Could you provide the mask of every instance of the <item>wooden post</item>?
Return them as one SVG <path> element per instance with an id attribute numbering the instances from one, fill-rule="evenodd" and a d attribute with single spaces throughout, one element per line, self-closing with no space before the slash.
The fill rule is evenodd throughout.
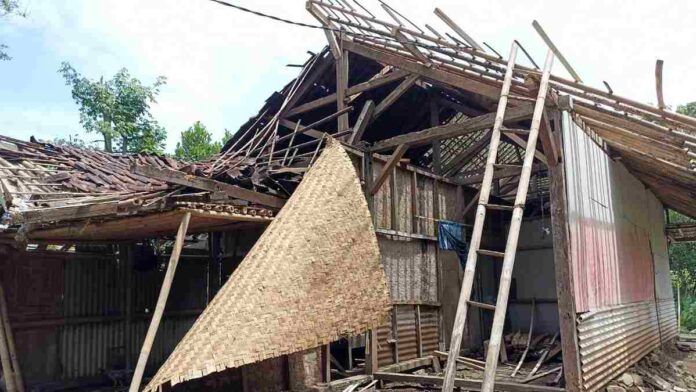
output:
<path id="1" fill-rule="evenodd" d="M 23 380 L 18 360 L 8 313 L 6 300 L 3 287 L 0 283 L 0 315 L 2 318 L 2 327 L 4 331 L 2 339 L 3 343 L 6 336 L 7 347 L 11 366 L 8 370 L 13 373 L 14 378 L 10 381 L 15 384 L 18 392 L 24 392 L 24 387 Z M 4 372 L 8 392 L 10 392 L 10 383 L 8 383 L 8 379 L 7 372 Z M 4 359 L 2 362 L 3 369 L 6 368 Z"/>
<path id="2" fill-rule="evenodd" d="M 7 334 L 5 326 L 5 320 L 3 316 L 3 320 L 0 323 L 0 362 L 2 366 L 3 370 L 3 374 L 7 392 L 17 392 L 17 387 L 11 361 L 10 353 L 8 347 Z"/>
<path id="3" fill-rule="evenodd" d="M 372 374 L 377 371 L 379 366 L 378 361 L 378 343 L 377 330 L 373 329 L 367 332 L 367 342 L 368 346 L 367 348 L 366 355 L 365 370 L 366 374 Z"/>
<path id="4" fill-rule="evenodd" d="M 123 271 L 122 275 L 123 283 L 125 309 L 124 326 L 124 347 L 125 365 L 127 370 L 132 369 L 133 363 L 132 359 L 133 355 L 132 350 L 132 340 L 133 336 L 132 331 L 132 303 L 133 275 L 134 253 L 134 244 L 124 244 L 119 246 L 119 257 Z"/>
<path id="5" fill-rule="evenodd" d="M 566 186 L 565 182 L 564 163 L 561 163 L 549 170 L 552 232 L 553 237 L 556 290 L 558 298 L 558 306 L 560 333 L 564 374 L 567 392 L 580 392 L 580 359 L 578 349 L 578 341 L 576 325 L 575 290 L 572 266 L 570 256 L 570 238 L 567 217 Z"/>
<path id="6" fill-rule="evenodd" d="M 441 159 L 441 140 L 436 140 L 432 142 L 432 169 L 435 174 L 441 174 L 442 170 Z M 440 125 L 439 114 L 439 108 L 436 100 L 433 93 L 429 101 L 430 109 L 430 127 L 436 127 Z"/>
<path id="7" fill-rule="evenodd" d="M 143 344 L 129 389 L 129 392 L 138 392 L 142 379 L 145 368 L 164 310 L 166 303 L 172 284 L 180 256 L 191 216 L 191 212 L 186 212 L 183 216 L 179 227 L 166 272 L 163 281 L 154 313 Z"/>
<path id="8" fill-rule="evenodd" d="M 341 58 L 336 60 L 336 81 L 337 103 L 337 111 L 345 110 L 346 90 L 348 88 L 349 78 L 349 54 L 347 51 L 343 51 Z M 349 125 L 348 113 L 343 113 L 338 118 L 337 130 L 340 131 L 348 129 Z"/>

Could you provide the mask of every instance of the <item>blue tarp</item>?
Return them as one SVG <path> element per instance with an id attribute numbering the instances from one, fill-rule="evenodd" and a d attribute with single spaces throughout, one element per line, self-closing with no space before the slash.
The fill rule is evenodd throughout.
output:
<path id="1" fill-rule="evenodd" d="M 468 244 L 464 236 L 464 226 L 459 223 L 451 221 L 441 220 L 438 226 L 438 238 L 439 248 L 443 250 L 454 250 L 458 255 L 463 268 L 466 262 L 468 250 Z"/>

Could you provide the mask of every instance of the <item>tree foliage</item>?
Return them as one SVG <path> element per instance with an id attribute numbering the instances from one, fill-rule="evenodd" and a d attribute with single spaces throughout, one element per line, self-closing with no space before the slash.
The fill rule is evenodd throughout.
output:
<path id="1" fill-rule="evenodd" d="M 12 16 L 18 16 L 25 17 L 26 13 L 20 10 L 20 5 L 19 1 L 15 0 L 0 0 L 0 20 Z M 6 60 L 11 60 L 11 57 L 6 53 L 7 45 L 0 43 L 0 61 Z"/>
<path id="2" fill-rule="evenodd" d="M 696 117 L 696 101 L 681 105 L 677 106 L 677 112 L 681 114 L 686 115 L 693 117 Z"/>
<path id="3" fill-rule="evenodd" d="M 197 161 L 206 159 L 216 154 L 221 150 L 222 144 L 217 141 L 213 142 L 212 135 L 200 121 L 196 121 L 191 127 L 181 133 L 181 141 L 176 144 L 175 155 L 177 158 L 189 161 Z"/>
<path id="4" fill-rule="evenodd" d="M 91 80 L 79 74 L 69 63 L 63 62 L 59 70 L 60 74 L 65 78 L 66 84 L 72 87 L 72 97 L 79 106 L 80 114 L 80 122 L 87 132 L 100 133 L 104 139 L 104 149 L 109 152 L 113 152 L 115 147 L 123 153 L 139 152 L 162 153 L 166 136 L 166 132 L 153 118 L 150 112 L 150 103 L 155 103 L 160 87 L 166 83 L 166 79 L 161 75 L 151 86 L 143 85 L 138 79 L 131 76 L 127 69 L 123 68 L 116 73 L 112 79 L 105 81 L 103 77 L 98 80 Z"/>

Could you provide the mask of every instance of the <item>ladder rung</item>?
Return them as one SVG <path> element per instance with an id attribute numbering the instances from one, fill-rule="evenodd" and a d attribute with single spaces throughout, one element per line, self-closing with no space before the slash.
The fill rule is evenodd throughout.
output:
<path id="1" fill-rule="evenodd" d="M 503 127 L 502 129 L 501 127 L 501 131 L 505 133 L 511 133 L 519 135 L 523 135 L 525 136 L 530 134 L 530 131 L 526 129 L 510 128 Z"/>
<path id="2" fill-rule="evenodd" d="M 478 254 L 482 255 L 495 257 L 502 258 L 504 257 L 504 253 L 502 252 L 490 250 L 482 249 L 478 249 L 477 252 Z"/>
<path id="3" fill-rule="evenodd" d="M 497 204 L 484 204 L 484 206 L 488 209 L 506 211 L 512 211 L 514 210 L 514 206 L 503 205 Z"/>
<path id="4" fill-rule="evenodd" d="M 496 306 L 491 304 L 483 303 L 469 300 L 467 303 L 473 306 L 485 309 L 491 310 L 495 310 L 496 308 Z"/>

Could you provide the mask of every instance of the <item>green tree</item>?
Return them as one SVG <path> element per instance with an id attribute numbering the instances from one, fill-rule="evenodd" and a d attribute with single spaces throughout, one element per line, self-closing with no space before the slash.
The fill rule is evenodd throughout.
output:
<path id="1" fill-rule="evenodd" d="M 220 152 L 222 145 L 219 141 L 212 142 L 212 135 L 200 121 L 196 121 L 191 127 L 181 133 L 181 141 L 176 144 L 175 155 L 177 158 L 189 161 L 197 161 L 206 159 Z"/>
<path id="2" fill-rule="evenodd" d="M 681 114 L 686 115 L 693 117 L 696 117 L 696 101 L 692 102 L 691 102 L 684 105 L 679 105 L 677 108 L 677 112 Z"/>
<path id="3" fill-rule="evenodd" d="M 26 13 L 20 10 L 20 3 L 16 0 L 0 0 L 0 20 L 14 15 L 17 16 L 25 17 Z M 0 61 L 5 60 L 9 60 L 12 58 L 6 53 L 7 45 L 0 43 Z"/>
<path id="4" fill-rule="evenodd" d="M 104 149 L 109 152 L 113 152 L 115 147 L 123 153 L 143 152 L 152 153 L 162 153 L 166 137 L 166 132 L 153 118 L 150 112 L 150 104 L 155 103 L 160 87 L 166 83 L 166 78 L 160 75 L 151 86 L 144 85 L 136 78 L 132 77 L 125 68 L 118 71 L 112 79 L 105 81 L 103 77 L 96 81 L 87 78 L 79 74 L 69 63 L 63 62 L 59 70 L 60 74 L 65 78 L 66 84 L 72 87 L 72 97 L 79 106 L 80 114 L 80 123 L 89 132 L 100 133 L 104 139 Z"/>

